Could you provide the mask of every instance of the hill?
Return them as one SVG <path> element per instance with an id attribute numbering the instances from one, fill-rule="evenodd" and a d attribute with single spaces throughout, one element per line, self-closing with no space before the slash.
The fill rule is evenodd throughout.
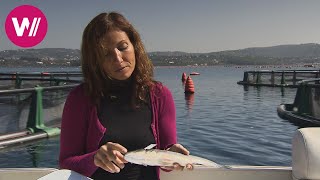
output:
<path id="1" fill-rule="evenodd" d="M 232 54 L 236 56 L 254 56 L 271 57 L 278 58 L 285 57 L 283 58 L 292 57 L 296 58 L 299 57 L 308 57 L 312 58 L 315 57 L 320 57 L 320 44 L 308 43 L 310 44 L 290 45 L 283 45 L 268 47 L 263 47 L 257 48 L 259 47 L 252 48 L 248 48 L 239 50 L 225 51 L 220 52 L 220 53 L 225 54 Z"/>
<path id="2" fill-rule="evenodd" d="M 230 65 L 228 64 L 241 65 L 252 65 L 275 64 L 286 64 L 309 63 L 320 63 L 320 44 L 310 43 L 309 44 L 289 45 L 283 45 L 268 47 L 257 47 L 234 50 L 216 52 L 202 53 L 189 53 L 177 51 L 167 52 L 153 52 L 147 53 L 155 66 L 164 66 L 173 65 L 177 66 L 196 65 L 208 65 L 206 66 L 221 64 Z M 44 48 L 42 49 L 28 49 L 10 50 L 0 51 L 0 61 L 3 66 L 7 67 L 14 66 L 12 67 L 21 66 L 80 66 L 80 50 L 76 49 L 54 48 Z"/>
<path id="3" fill-rule="evenodd" d="M 214 65 L 218 64 L 249 65 L 257 65 L 280 64 L 286 64 L 309 63 L 320 63 L 320 44 L 310 43 L 309 44 L 289 45 L 283 45 L 268 47 L 260 47 L 248 48 L 237 50 L 222 51 L 218 52 L 204 53 L 191 53 L 173 52 L 167 53 L 163 52 L 154 54 L 155 53 L 150 53 L 150 58 L 153 60 L 154 64 L 159 64 L 163 65 L 167 64 L 184 65 Z"/>

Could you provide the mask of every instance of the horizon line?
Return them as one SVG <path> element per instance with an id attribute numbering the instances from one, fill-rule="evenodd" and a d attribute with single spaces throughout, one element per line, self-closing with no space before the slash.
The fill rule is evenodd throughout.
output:
<path id="1" fill-rule="evenodd" d="M 287 46 L 304 45 L 312 45 L 310 44 L 316 45 L 320 45 L 319 43 L 311 43 L 311 42 L 309 43 L 291 44 L 283 44 L 271 46 L 261 46 L 249 47 L 238 49 L 233 49 L 217 51 L 205 52 L 189 52 L 177 50 L 170 51 L 166 50 L 160 51 L 161 50 L 151 51 L 147 51 L 147 53 L 167 52 L 177 52 L 184 53 L 195 54 L 208 53 L 212 53 L 228 51 L 234 51 L 247 49 L 258 48 L 266 48 L 282 46 Z M 80 52 L 80 49 L 68 48 L 58 48 L 52 47 L 48 48 L 48 47 L 46 48 L 24 48 L 1 50 L 0 52 L 5 51 L 9 51 L 26 50 L 31 50 L 48 49 L 64 49 L 79 50 Z"/>

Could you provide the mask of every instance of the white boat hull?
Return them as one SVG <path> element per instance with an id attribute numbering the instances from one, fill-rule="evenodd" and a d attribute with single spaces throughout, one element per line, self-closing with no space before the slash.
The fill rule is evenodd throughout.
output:
<path id="1" fill-rule="evenodd" d="M 292 180 L 292 172 L 291 167 L 264 166 L 263 166 L 231 166 L 231 169 L 200 168 L 190 171 L 186 170 L 182 171 L 175 171 L 167 172 L 161 171 L 160 178 L 162 180 L 210 180 L 214 179 L 225 180 L 280 180 Z M 51 168 L 4 168 L 0 170 L 0 179 L 7 180 L 5 179 L 16 180 L 35 180 L 47 175 L 58 170 Z M 57 179 L 64 180 L 56 175 L 60 173 L 55 173 L 55 177 L 47 178 L 47 180 L 52 179 Z M 60 175 L 66 177 L 61 173 L 66 173 L 66 171 L 61 171 Z M 73 179 L 69 177 L 68 180 Z M 86 179 L 84 177 L 80 179 Z"/>
<path id="2" fill-rule="evenodd" d="M 290 180 L 301 180 L 305 179 L 314 180 L 320 180 L 320 173 L 319 169 L 320 165 L 320 143 L 319 139 L 320 133 L 320 128 L 301 128 L 303 129 L 298 129 L 293 138 L 292 151 L 292 167 L 270 166 L 226 166 L 226 168 L 197 168 L 191 171 L 186 170 L 182 171 L 161 172 L 160 176 L 161 180 L 211 180 L 215 179 L 224 180 Z M 61 180 L 86 179 L 91 179 L 69 170 L 61 170 L 49 168 L 2 168 L 0 171 L 0 180 L 33 180 L 41 178 L 41 180 L 53 180 L 57 179 Z"/>

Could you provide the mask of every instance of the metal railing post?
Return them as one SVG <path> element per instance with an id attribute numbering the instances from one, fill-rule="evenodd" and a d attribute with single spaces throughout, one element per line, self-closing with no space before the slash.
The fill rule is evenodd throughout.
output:
<path id="1" fill-rule="evenodd" d="M 293 71 L 293 85 L 296 85 L 296 80 L 297 82 L 296 77 L 296 71 Z"/>
<path id="2" fill-rule="evenodd" d="M 257 72 L 256 83 L 256 84 L 260 84 L 261 82 L 261 73 L 259 72 Z"/>
<path id="3" fill-rule="evenodd" d="M 285 78 L 284 71 L 282 71 L 281 80 L 281 85 L 284 85 L 285 83 Z"/>
<path id="4" fill-rule="evenodd" d="M 271 84 L 274 85 L 275 81 L 274 75 L 274 71 L 272 71 L 271 74 Z"/>
<path id="5" fill-rule="evenodd" d="M 19 75 L 20 74 L 16 73 L 15 78 L 15 87 L 16 89 L 20 89 L 21 88 L 22 80 Z"/>
<path id="6" fill-rule="evenodd" d="M 53 81 L 55 81 L 54 75 L 52 74 L 50 74 L 50 86 L 53 86 L 54 85 Z"/>
<path id="7" fill-rule="evenodd" d="M 33 133 L 40 132 L 38 131 L 43 131 L 47 133 L 49 137 L 52 136 L 59 134 L 60 134 L 60 129 L 58 128 L 53 128 L 47 127 L 44 125 L 43 118 L 43 106 L 42 97 L 43 87 L 37 86 L 36 88 L 35 86 L 35 91 L 33 92 L 32 97 L 29 114 L 27 124 L 27 129 L 28 129 Z"/>
<path id="8" fill-rule="evenodd" d="M 249 81 L 248 72 L 244 72 L 243 82 L 249 83 Z"/>

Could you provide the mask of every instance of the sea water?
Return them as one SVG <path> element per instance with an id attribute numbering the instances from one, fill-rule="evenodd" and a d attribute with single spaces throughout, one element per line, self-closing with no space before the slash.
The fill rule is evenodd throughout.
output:
<path id="1" fill-rule="evenodd" d="M 200 156 L 214 161 L 220 164 L 231 165 L 263 165 L 290 166 L 291 162 L 291 141 L 293 134 L 298 127 L 293 125 L 287 121 L 282 119 L 277 116 L 277 106 L 282 103 L 293 103 L 296 91 L 294 88 L 264 87 L 246 87 L 237 84 L 237 81 L 241 81 L 243 77 L 243 72 L 249 70 L 255 70 L 254 67 L 241 68 L 217 66 L 213 67 L 155 67 L 155 79 L 161 82 L 171 90 L 176 106 L 177 127 L 178 141 L 182 144 L 194 155 Z M 59 136 L 51 138 L 0 150 L 0 167 L 58 167 L 59 145 Z M 195 87 L 195 92 L 193 95 L 185 96 L 184 89 L 181 78 L 183 72 L 188 74 L 192 72 L 200 72 L 199 76 L 191 76 Z M 49 68 L 45 69 L 33 68 L 22 68 L 18 71 L 66 71 L 71 69 Z M 1 71 L 9 71 L 17 69 L 6 69 L 2 68 Z M 71 68 L 72 72 L 78 68 Z"/>

